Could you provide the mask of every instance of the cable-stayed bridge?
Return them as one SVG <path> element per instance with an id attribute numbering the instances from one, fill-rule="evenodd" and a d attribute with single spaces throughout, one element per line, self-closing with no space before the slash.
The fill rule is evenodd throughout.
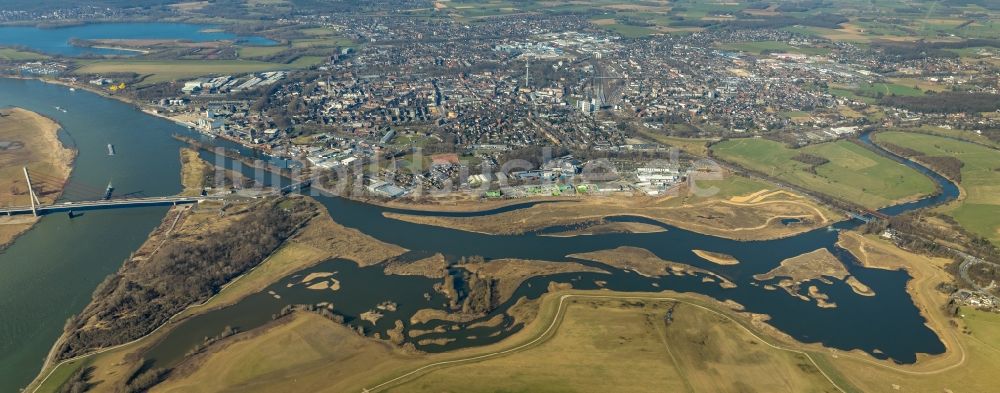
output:
<path id="1" fill-rule="evenodd" d="M 65 181 L 53 176 L 35 173 L 29 174 L 27 167 L 23 168 L 30 204 L 21 206 L 14 206 L 0 207 L 0 215 L 32 214 L 36 216 L 56 212 L 71 212 L 87 210 L 133 207 L 173 205 L 193 203 L 205 200 L 220 199 L 220 196 L 184 196 L 146 197 L 138 193 L 128 194 L 118 197 L 113 197 L 113 188 L 111 184 L 105 189 L 76 184 L 71 187 L 66 187 Z M 40 194 L 44 195 L 47 190 L 62 190 L 62 196 L 78 200 L 47 204 L 43 204 L 39 198 Z"/>

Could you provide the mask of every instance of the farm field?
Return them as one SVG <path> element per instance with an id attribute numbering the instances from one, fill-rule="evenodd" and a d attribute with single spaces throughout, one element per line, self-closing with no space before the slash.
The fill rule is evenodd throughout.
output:
<path id="1" fill-rule="evenodd" d="M 784 7 L 779 3 L 764 4 L 763 8 L 751 3 L 681 0 L 668 2 L 663 1 L 630 2 L 611 0 L 587 0 L 567 2 L 530 2 L 503 0 L 476 2 L 465 0 L 436 2 L 435 6 L 459 19 L 472 20 L 496 16 L 527 13 L 564 12 L 589 13 L 596 25 L 627 37 L 639 37 L 651 34 L 700 31 L 697 21 L 710 22 L 736 22 L 770 17 L 811 18 L 826 14 L 847 14 L 850 20 L 837 28 L 821 27 L 804 24 L 795 24 L 782 29 L 833 40 L 863 43 L 887 40 L 895 41 L 946 40 L 956 37 L 973 38 L 999 38 L 1000 32 L 994 23 L 969 20 L 958 15 L 965 13 L 990 13 L 985 9 L 972 4 L 929 5 L 925 2 L 902 2 L 892 1 L 876 4 L 860 1 L 843 1 L 835 3 L 811 3 L 807 6 Z M 774 45 L 773 50 L 807 53 L 822 53 L 822 49 L 798 48 L 785 48 Z M 921 12 L 918 19 L 913 14 L 895 11 L 912 9 L 914 7 L 926 8 L 928 12 Z M 882 18 L 870 18 L 869 14 L 881 10 L 892 10 Z M 764 49 L 750 47 L 744 51 L 757 53 Z"/>
<path id="2" fill-rule="evenodd" d="M 307 68 L 317 64 L 322 61 L 322 57 L 315 57 L 305 56 L 287 64 L 240 60 L 109 60 L 94 61 L 86 63 L 74 72 L 81 74 L 134 73 L 145 76 L 141 84 L 151 84 L 161 82 L 195 78 L 208 75 L 231 74 Z"/>
<path id="3" fill-rule="evenodd" d="M 918 128 L 894 129 L 890 129 L 890 131 L 921 133 L 935 135 L 952 139 L 957 139 L 991 147 L 995 149 L 1000 149 L 1000 141 L 995 141 L 987 136 L 978 134 L 973 131 L 950 128 L 944 128 L 926 125 Z"/>
<path id="4" fill-rule="evenodd" d="M 747 138 L 728 140 L 714 145 L 711 149 L 715 156 L 801 187 L 870 208 L 879 208 L 899 201 L 916 199 L 934 192 L 934 184 L 929 178 L 910 168 L 868 150 L 849 141 L 844 140 L 807 146 L 800 149 L 793 149 L 781 143 L 764 139 Z M 818 157 L 829 162 L 815 166 L 793 159 L 802 154 Z"/>
<path id="5" fill-rule="evenodd" d="M 638 26 L 622 23 L 614 23 L 601 26 L 602 27 L 619 34 L 624 37 L 629 38 L 644 37 L 657 32 L 657 31 L 650 27 Z"/>
<path id="6" fill-rule="evenodd" d="M 965 198 L 941 208 L 943 212 L 953 217 L 965 228 L 1000 245 L 1000 150 L 963 141 L 931 135 L 891 131 L 876 134 L 876 140 L 894 144 L 922 152 L 930 156 L 945 156 L 957 158 L 963 162 L 960 185 L 966 192 Z"/>
<path id="7" fill-rule="evenodd" d="M 866 103 L 869 104 L 873 104 L 877 103 L 877 99 L 870 97 L 861 96 L 857 94 L 854 90 L 847 86 L 833 85 L 827 88 L 827 92 L 832 95 Z"/>
<path id="8" fill-rule="evenodd" d="M 911 80 L 897 80 L 908 84 L 896 83 L 864 83 L 856 86 L 844 85 L 832 85 L 827 88 L 827 92 L 833 95 L 842 97 L 871 104 L 876 104 L 881 96 L 917 96 L 924 95 L 927 90 L 939 91 L 941 87 L 924 82 L 918 82 Z"/>
<path id="9" fill-rule="evenodd" d="M 916 78 L 890 78 L 888 79 L 892 84 L 910 87 L 914 87 L 925 92 L 929 91 L 938 92 L 947 91 L 948 87 L 943 84 Z"/>

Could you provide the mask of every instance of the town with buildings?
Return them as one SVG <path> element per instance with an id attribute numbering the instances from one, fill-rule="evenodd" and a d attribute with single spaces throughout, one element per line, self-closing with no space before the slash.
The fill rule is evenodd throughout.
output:
<path id="1" fill-rule="evenodd" d="M 869 96 L 844 91 L 847 86 L 881 86 L 903 75 L 914 84 L 947 84 L 971 93 L 997 94 L 998 80 L 970 72 L 967 64 L 950 57 L 912 59 L 894 52 L 780 30 L 756 29 L 714 30 L 687 34 L 624 38 L 575 15 L 498 16 L 481 21 L 474 30 L 454 20 L 326 15 L 304 15 L 282 22 L 289 28 L 325 29 L 348 40 L 324 53 L 324 61 L 309 69 L 206 76 L 160 84 L 133 88 L 134 76 L 109 74 L 81 76 L 66 61 L 39 61 L 10 64 L 19 73 L 53 76 L 68 83 L 85 83 L 102 90 L 123 88 L 113 94 L 129 99 L 147 111 L 169 118 L 212 137 L 225 138 L 326 171 L 378 161 L 404 161 L 419 149 L 427 157 L 437 153 L 458 154 L 459 160 L 424 165 L 420 173 L 401 177 L 392 167 L 370 175 L 372 184 L 394 184 L 393 188 L 374 186 L 379 195 L 394 197 L 408 193 L 413 187 L 449 184 L 470 186 L 469 176 L 492 195 L 522 195 L 533 192 L 560 193 L 567 190 L 500 191 L 501 181 L 528 182 L 566 178 L 567 171 L 546 169 L 561 163 L 542 163 L 518 173 L 483 172 L 480 167 L 534 146 L 555 146 L 586 160 L 597 157 L 661 157 L 669 148 L 653 135 L 713 139 L 754 135 L 775 138 L 798 146 L 847 137 L 874 126 L 930 126 L 967 129 L 991 129 L 1000 126 L 1000 117 L 986 117 L 965 113 L 929 113 L 880 104 L 881 91 Z M 685 163 L 665 170 L 631 163 L 622 165 L 612 187 L 657 194 L 685 178 Z M 783 50 L 739 51 L 740 43 L 778 42 Z M 401 42 L 395 38 L 405 34 L 415 39 Z"/>

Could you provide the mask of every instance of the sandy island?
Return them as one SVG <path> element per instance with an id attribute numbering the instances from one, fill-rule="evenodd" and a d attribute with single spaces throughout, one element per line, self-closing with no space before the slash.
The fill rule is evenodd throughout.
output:
<path id="1" fill-rule="evenodd" d="M 734 265 L 739 264 L 739 260 L 732 256 L 727 254 L 701 250 L 695 249 L 691 251 L 698 256 L 704 259 L 717 264 L 722 265 Z"/>
<path id="2" fill-rule="evenodd" d="M 647 277 L 658 277 L 668 275 L 700 275 L 718 280 L 719 284 L 722 288 L 733 288 L 737 286 L 729 280 L 713 272 L 685 264 L 663 260 L 648 250 L 642 248 L 623 246 L 615 249 L 574 254 L 569 255 L 569 257 L 592 261 L 625 270 L 630 270 Z"/>
<path id="3" fill-rule="evenodd" d="M 781 278 L 776 285 L 786 291 L 790 295 L 805 301 L 812 299 L 817 300 L 817 306 L 825 308 L 835 307 L 835 303 L 827 301 L 828 297 L 820 293 L 815 286 L 808 287 L 809 297 L 799 293 L 799 288 L 802 283 L 814 280 L 824 282 L 828 284 L 832 283 L 827 277 L 843 281 L 857 294 L 864 296 L 875 296 L 875 292 L 856 278 L 850 275 L 843 263 L 825 248 L 821 248 L 813 251 L 783 260 L 779 266 L 766 273 L 752 276 L 759 281 L 766 281 L 776 278 Z"/>

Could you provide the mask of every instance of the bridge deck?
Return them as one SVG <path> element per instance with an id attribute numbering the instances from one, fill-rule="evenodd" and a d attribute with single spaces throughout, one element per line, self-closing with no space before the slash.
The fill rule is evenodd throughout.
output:
<path id="1" fill-rule="evenodd" d="M 89 201 L 77 202 L 65 202 L 56 204 L 35 206 L 35 210 L 40 214 L 64 211 L 77 211 L 101 209 L 170 205 L 194 203 L 205 200 L 221 199 L 223 197 L 217 196 L 199 196 L 195 197 L 164 197 L 138 198 L 115 200 Z M 33 210 L 31 206 L 15 206 L 17 207 L 0 208 L 0 215 L 27 214 L 31 214 Z"/>

